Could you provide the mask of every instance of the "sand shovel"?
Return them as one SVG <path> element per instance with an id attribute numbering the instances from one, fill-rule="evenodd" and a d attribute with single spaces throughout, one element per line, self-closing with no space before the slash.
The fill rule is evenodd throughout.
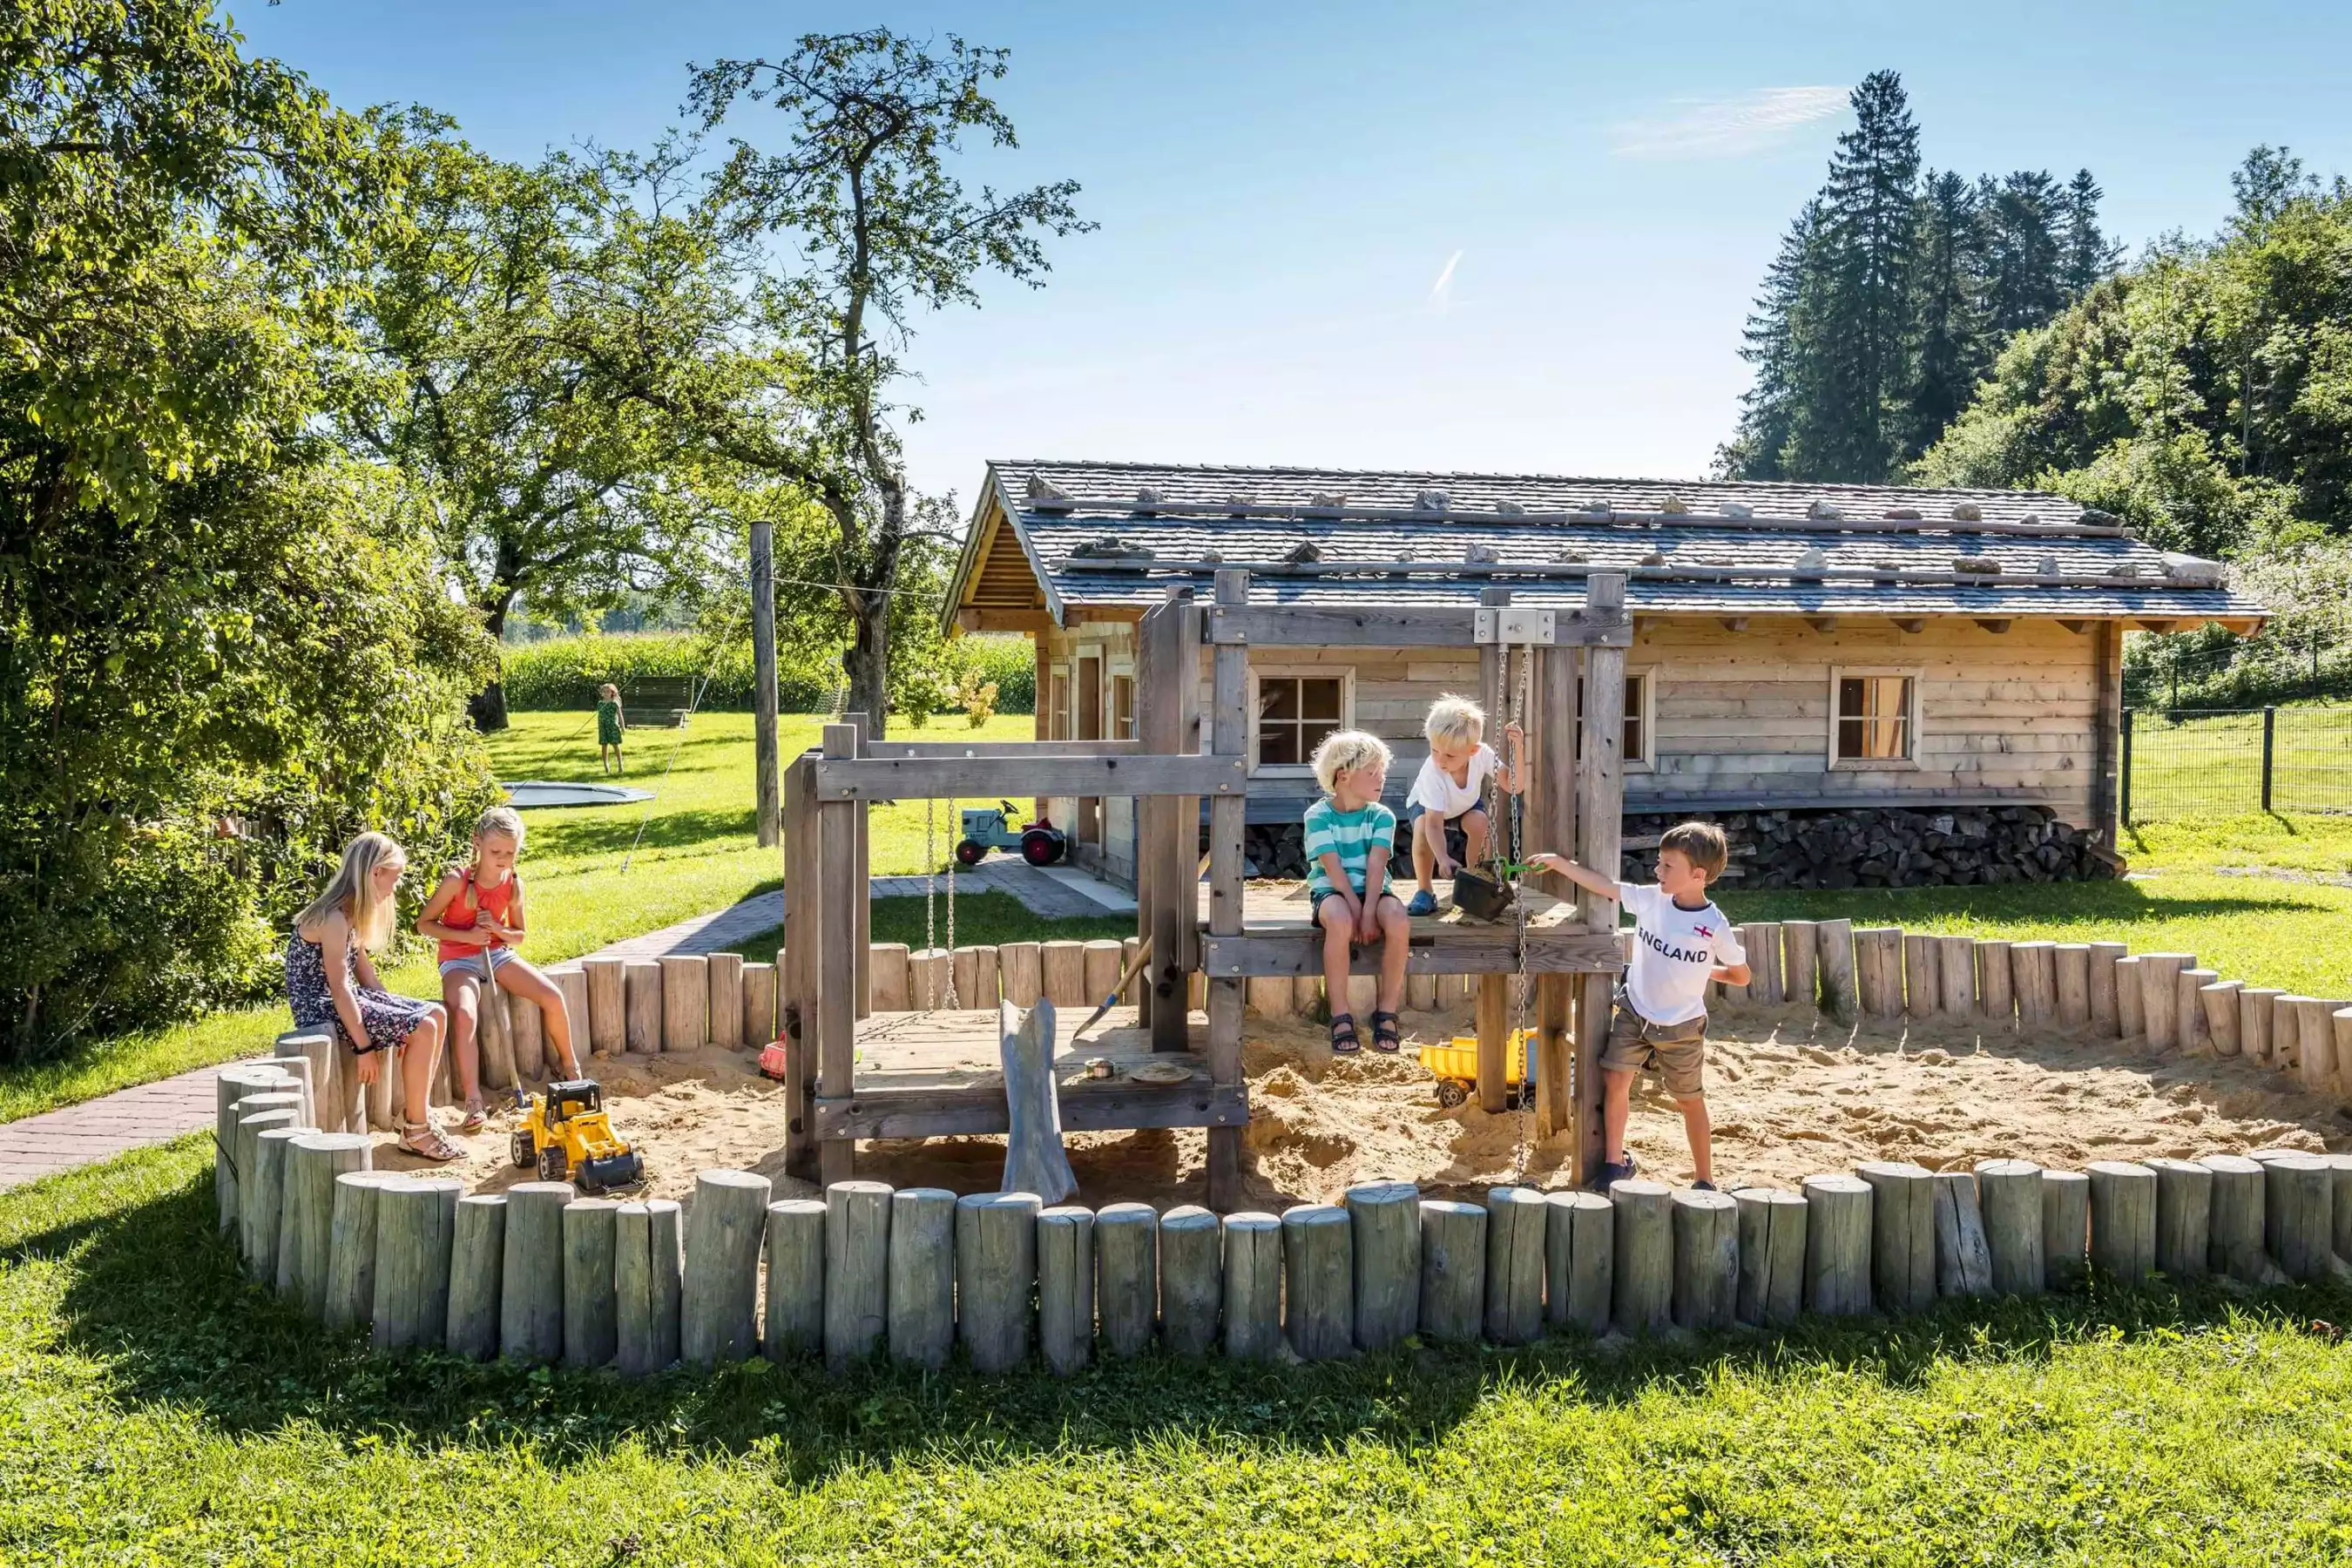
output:
<path id="1" fill-rule="evenodd" d="M 1073 1035 L 1082 1035 L 1103 1018 L 1117 1003 L 1121 994 L 1141 971 L 1150 959 L 1153 940 L 1148 937 L 1139 943 L 1136 956 L 1120 976 L 1109 994 Z"/>

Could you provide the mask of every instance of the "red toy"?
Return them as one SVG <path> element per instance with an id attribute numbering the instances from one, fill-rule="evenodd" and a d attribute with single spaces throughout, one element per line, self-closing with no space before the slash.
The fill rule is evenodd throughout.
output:
<path id="1" fill-rule="evenodd" d="M 788 1074 L 787 1050 L 784 1041 L 780 1038 L 761 1047 L 759 1058 L 759 1068 L 762 1075 L 779 1082 L 786 1081 Z"/>

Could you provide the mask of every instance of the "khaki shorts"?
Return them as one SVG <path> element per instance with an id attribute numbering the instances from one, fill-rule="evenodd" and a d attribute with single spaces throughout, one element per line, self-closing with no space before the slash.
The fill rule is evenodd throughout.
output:
<path id="1" fill-rule="evenodd" d="M 1667 1092 L 1679 1100 L 1702 1095 L 1706 1021 L 1704 1016 L 1678 1025 L 1665 1026 L 1650 1023 L 1634 1011 L 1621 994 L 1616 998 L 1610 1035 L 1600 1060 L 1604 1070 L 1656 1072 L 1662 1078 Z"/>

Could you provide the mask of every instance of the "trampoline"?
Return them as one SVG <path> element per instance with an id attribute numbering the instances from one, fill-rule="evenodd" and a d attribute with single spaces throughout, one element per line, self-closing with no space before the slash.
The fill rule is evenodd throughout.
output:
<path id="1" fill-rule="evenodd" d="M 579 782 L 517 781 L 502 783 L 501 787 L 508 792 L 507 804 L 518 809 L 614 805 L 654 799 L 653 792 L 626 786 Z"/>

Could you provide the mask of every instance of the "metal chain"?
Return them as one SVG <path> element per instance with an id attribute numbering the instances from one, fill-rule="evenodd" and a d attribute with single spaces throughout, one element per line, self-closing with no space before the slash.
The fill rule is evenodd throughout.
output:
<path id="1" fill-rule="evenodd" d="M 925 867 L 926 940 L 923 956 L 924 1011 L 936 1009 L 936 1000 L 931 974 L 931 955 L 936 950 L 935 882 L 936 879 L 936 800 L 926 800 Z"/>
<path id="2" fill-rule="evenodd" d="M 947 994 L 946 1004 L 948 1010 L 954 1011 L 960 1008 L 952 956 L 956 947 L 956 877 L 960 856 L 951 854 L 947 866 Z M 951 797 L 948 803 L 948 816 L 950 826 L 956 829 L 956 842 L 961 847 L 961 832 L 955 802 Z"/>

